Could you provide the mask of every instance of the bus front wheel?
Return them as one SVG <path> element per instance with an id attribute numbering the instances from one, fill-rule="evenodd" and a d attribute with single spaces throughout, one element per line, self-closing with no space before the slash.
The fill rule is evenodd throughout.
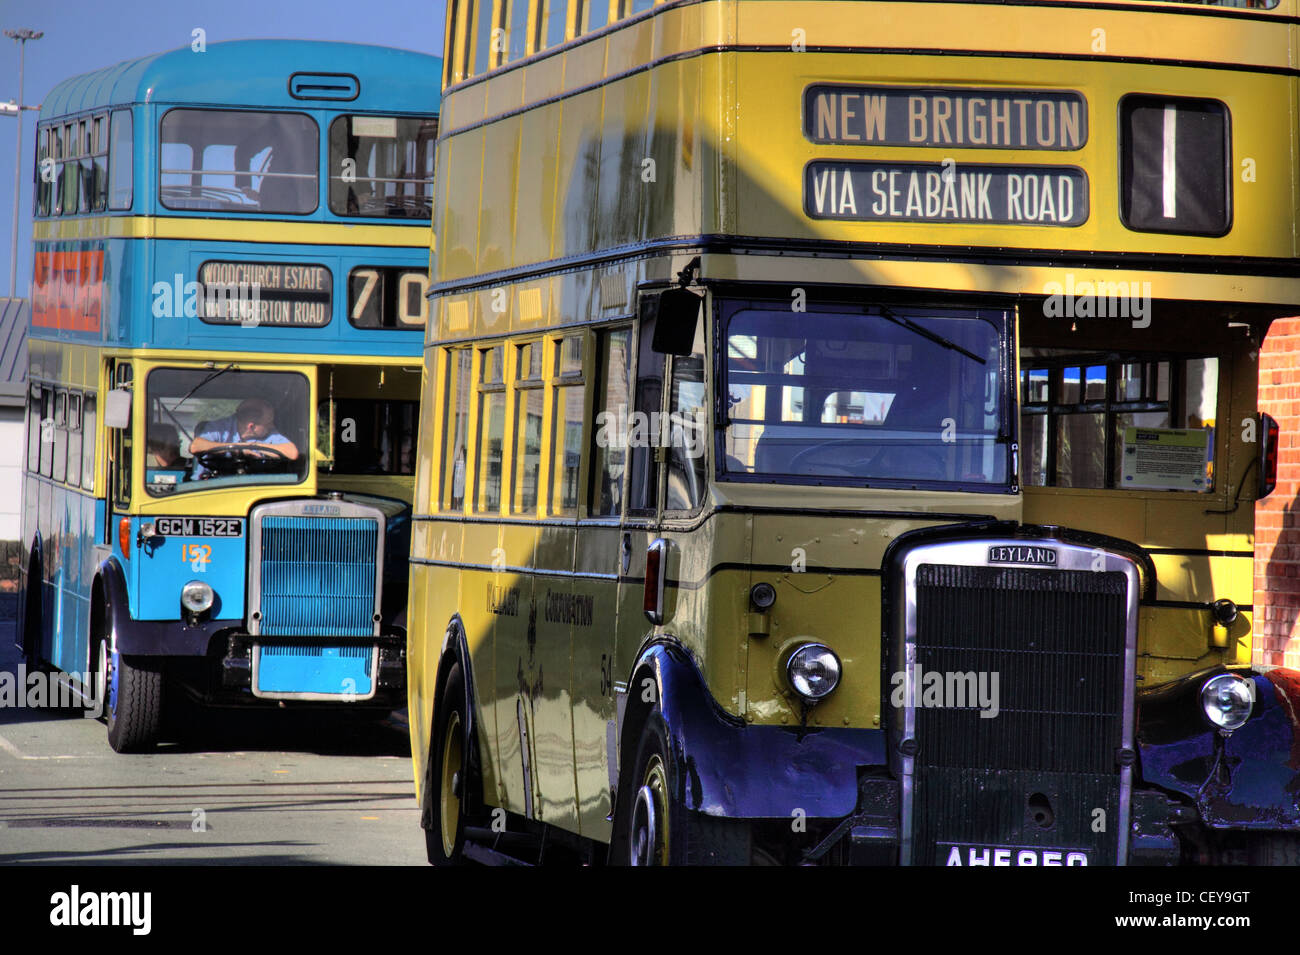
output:
<path id="1" fill-rule="evenodd" d="M 680 864 L 686 860 L 683 850 L 686 835 L 682 810 L 674 796 L 674 778 L 666 727 L 656 712 L 649 717 L 643 729 L 625 798 L 621 799 L 623 824 L 615 829 L 621 834 L 623 845 L 615 845 L 614 862 L 636 866 L 647 866 Z"/>
<path id="2" fill-rule="evenodd" d="M 451 667 L 441 693 L 430 756 L 432 763 L 430 777 L 433 787 L 428 797 L 432 804 L 431 826 L 425 830 L 427 856 L 430 863 L 436 866 L 456 866 L 464 864 L 465 817 L 464 809 L 466 789 L 468 743 L 466 729 L 468 725 L 464 712 L 465 693 L 460 664 L 455 662 Z"/>
<path id="3" fill-rule="evenodd" d="M 643 727 L 631 773 L 624 776 L 618 795 L 618 812 L 609 860 L 616 864 L 640 866 L 674 865 L 747 865 L 765 859 L 755 852 L 749 820 L 718 818 L 689 809 L 677 795 L 682 791 L 667 727 L 660 713 L 656 711 L 649 715 Z"/>
<path id="4" fill-rule="evenodd" d="M 43 581 L 40 576 L 39 568 L 35 563 L 28 573 L 22 601 L 23 615 L 21 635 L 21 648 L 22 660 L 29 672 L 39 669 L 41 661 L 42 624 L 41 613 Z"/>
<path id="5" fill-rule="evenodd" d="M 159 740 L 161 722 L 162 674 L 158 664 L 145 658 L 123 657 L 110 647 L 107 637 L 101 637 L 99 657 L 101 669 L 100 681 L 103 688 L 108 740 L 113 750 L 119 753 L 145 752 L 152 749 Z"/>

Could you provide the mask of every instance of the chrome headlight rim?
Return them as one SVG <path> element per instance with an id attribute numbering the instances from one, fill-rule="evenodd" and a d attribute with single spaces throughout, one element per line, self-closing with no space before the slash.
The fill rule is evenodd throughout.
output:
<path id="1" fill-rule="evenodd" d="M 211 586 L 204 581 L 192 580 L 184 584 L 181 591 L 181 605 L 185 612 L 192 615 L 200 615 L 210 610 L 214 602 L 215 594 Z"/>
<path id="2" fill-rule="evenodd" d="M 1224 733 L 1232 733 L 1244 726 L 1253 715 L 1254 697 L 1254 685 L 1252 680 L 1231 672 L 1218 674 L 1206 680 L 1200 690 L 1199 701 L 1203 715 L 1210 725 Z"/>
<path id="3" fill-rule="evenodd" d="M 810 641 L 800 644 L 792 650 L 786 660 L 785 669 L 787 682 L 796 695 L 806 704 L 815 704 L 828 698 L 839 685 L 843 671 L 842 661 L 832 649 L 820 642 Z M 823 689 L 814 685 L 813 680 L 826 681 Z M 823 673 L 814 672 L 819 665 Z"/>

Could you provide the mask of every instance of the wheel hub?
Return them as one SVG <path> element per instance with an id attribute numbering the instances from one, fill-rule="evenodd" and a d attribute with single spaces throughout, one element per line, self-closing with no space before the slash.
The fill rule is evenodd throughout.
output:
<path id="1" fill-rule="evenodd" d="M 441 837 L 444 854 L 449 857 L 454 854 L 460 819 L 460 777 L 462 770 L 463 753 L 461 724 L 458 712 L 452 712 L 446 728 L 442 758 L 440 795 Z"/>
<path id="2" fill-rule="evenodd" d="M 667 865 L 668 843 L 667 814 L 667 782 L 662 763 L 657 756 L 647 766 L 644 784 L 638 789 L 634 803 L 630 839 L 630 863 L 635 866 Z"/>

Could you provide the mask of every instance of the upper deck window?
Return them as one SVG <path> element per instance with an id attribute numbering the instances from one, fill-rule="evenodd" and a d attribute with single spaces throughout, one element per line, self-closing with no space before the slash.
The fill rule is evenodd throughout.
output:
<path id="1" fill-rule="evenodd" d="M 346 216 L 430 219 L 434 168 L 434 148 L 437 131 L 436 119 L 383 116 L 347 115 L 336 117 L 329 126 L 329 207 L 334 214 Z"/>
<path id="2" fill-rule="evenodd" d="M 105 112 L 73 121 L 39 125 L 37 132 L 34 171 L 34 215 L 38 217 L 82 214 L 127 209 L 131 206 L 132 160 L 131 113 L 123 108 L 109 113 Z"/>
<path id="3" fill-rule="evenodd" d="M 787 310 L 758 305 L 737 307 L 725 325 L 727 422 L 722 470 L 726 476 L 750 476 L 799 483 L 895 486 L 899 484 L 1008 485 L 1010 447 L 1001 312 L 940 309 L 822 306 L 795 317 Z"/>
<path id="4" fill-rule="evenodd" d="M 494 49 L 493 38 L 494 32 L 500 29 L 497 18 L 498 5 L 492 0 L 475 0 L 473 10 L 473 23 L 471 29 L 473 39 L 472 52 L 472 61 L 466 64 L 466 76 L 472 76 L 484 73 L 493 67 L 492 56 Z M 500 6 L 504 8 L 504 0 Z"/>
<path id="5" fill-rule="evenodd" d="M 528 53 L 528 21 L 532 4 L 531 0 L 510 0 L 509 16 L 503 62 L 511 62 L 524 58 Z"/>
<path id="6" fill-rule="evenodd" d="M 129 210 L 132 204 L 133 162 L 133 128 L 132 115 L 129 110 L 116 110 L 111 115 L 111 141 L 109 151 L 109 174 L 108 205 L 111 210 Z"/>
<path id="7" fill-rule="evenodd" d="M 582 27 L 581 33 L 589 33 L 601 29 L 610 22 L 610 0 L 579 0 L 581 7 L 579 11 L 579 23 Z"/>
<path id="8" fill-rule="evenodd" d="M 38 217 L 49 215 L 52 206 L 53 184 L 49 175 L 43 173 L 44 169 L 53 170 L 53 154 L 54 132 L 50 127 L 39 127 L 37 133 L 37 144 L 36 161 L 34 169 L 34 215 Z"/>
<path id="9" fill-rule="evenodd" d="M 564 42 L 566 37 L 568 6 L 568 0 L 544 0 L 543 12 L 538 23 L 538 49 L 548 49 Z"/>
<path id="10" fill-rule="evenodd" d="M 168 209 L 247 213 L 305 214 L 314 211 L 318 203 L 319 130 L 313 118 L 297 113 L 172 109 L 161 120 L 160 200 Z"/>

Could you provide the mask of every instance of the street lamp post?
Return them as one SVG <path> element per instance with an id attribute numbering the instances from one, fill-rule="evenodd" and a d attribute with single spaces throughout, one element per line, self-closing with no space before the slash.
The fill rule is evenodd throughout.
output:
<path id="1" fill-rule="evenodd" d="M 11 241 L 11 261 L 9 283 L 10 295 L 16 298 L 17 292 L 16 285 L 22 157 L 22 142 L 23 76 L 25 44 L 28 40 L 40 39 L 44 32 L 25 29 L 6 29 L 3 34 L 19 43 L 20 49 L 20 59 L 18 83 L 16 148 L 12 234 Z"/>

